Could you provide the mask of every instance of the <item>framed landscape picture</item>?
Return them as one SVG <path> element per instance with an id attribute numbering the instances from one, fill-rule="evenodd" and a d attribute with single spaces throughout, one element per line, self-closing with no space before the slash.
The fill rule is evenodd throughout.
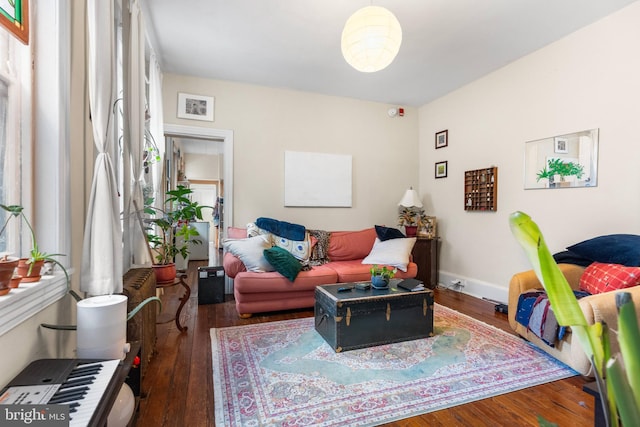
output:
<path id="1" fill-rule="evenodd" d="M 443 178 L 447 177 L 448 161 L 441 161 L 443 162 L 439 162 L 435 163 L 435 178 Z"/>
<path id="2" fill-rule="evenodd" d="M 195 120 L 214 121 L 214 97 L 190 94 L 186 93 L 178 93 L 178 104 L 177 115 L 179 118 L 183 118 Z"/>
<path id="3" fill-rule="evenodd" d="M 437 132 L 435 135 L 435 148 L 437 149 L 442 148 L 448 146 L 448 130 L 442 130 L 444 131 Z"/>

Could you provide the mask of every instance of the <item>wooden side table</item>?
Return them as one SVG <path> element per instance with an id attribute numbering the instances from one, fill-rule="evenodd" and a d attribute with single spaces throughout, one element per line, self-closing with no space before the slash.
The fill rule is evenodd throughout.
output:
<path id="1" fill-rule="evenodd" d="M 172 314 L 168 313 L 162 314 L 158 316 L 157 324 L 163 324 L 174 320 L 179 331 L 182 332 L 186 331 L 189 327 L 180 325 L 180 318 L 181 312 L 184 306 L 189 299 L 191 294 L 190 288 L 185 280 L 187 276 L 186 274 L 179 274 L 173 281 L 165 283 L 157 283 L 155 288 L 167 288 L 179 285 L 183 286 L 185 288 L 185 292 L 181 298 L 179 298 L 180 303 L 177 309 L 175 316 L 169 317 Z"/>
<path id="2" fill-rule="evenodd" d="M 420 280 L 430 289 L 436 289 L 438 282 L 438 238 L 424 238 L 418 237 L 412 251 L 413 262 L 417 263 L 418 269 L 416 278 Z"/>

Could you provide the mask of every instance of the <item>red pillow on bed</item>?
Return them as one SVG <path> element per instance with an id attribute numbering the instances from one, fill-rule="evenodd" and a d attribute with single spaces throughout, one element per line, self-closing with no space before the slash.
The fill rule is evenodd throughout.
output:
<path id="1" fill-rule="evenodd" d="M 580 279 L 580 289 L 591 294 L 595 294 L 632 287 L 640 284 L 640 267 L 628 267 L 618 264 L 611 264 L 594 262 L 586 268 Z"/>

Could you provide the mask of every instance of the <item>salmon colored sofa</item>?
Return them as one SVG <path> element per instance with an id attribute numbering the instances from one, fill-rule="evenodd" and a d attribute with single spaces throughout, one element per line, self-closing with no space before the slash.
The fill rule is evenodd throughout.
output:
<path id="1" fill-rule="evenodd" d="M 315 302 L 315 290 L 316 286 L 329 284 L 370 280 L 370 265 L 361 262 L 372 251 L 377 235 L 374 227 L 358 231 L 342 231 L 330 232 L 329 237 L 328 254 L 329 262 L 319 266 L 313 266 L 309 271 L 301 271 L 292 283 L 278 272 L 248 272 L 240 259 L 229 252 L 225 252 L 223 260 L 225 274 L 233 280 L 234 296 L 239 317 L 247 318 L 256 313 L 313 307 Z M 410 260 L 405 271 L 397 271 L 395 278 L 414 278 L 417 274 L 417 265 Z M 238 239 L 247 237 L 246 228 L 228 228 L 228 237 Z"/>

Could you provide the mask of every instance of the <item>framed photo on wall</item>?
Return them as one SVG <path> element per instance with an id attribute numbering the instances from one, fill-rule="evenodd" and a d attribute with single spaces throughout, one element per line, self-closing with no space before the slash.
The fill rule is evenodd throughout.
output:
<path id="1" fill-rule="evenodd" d="M 443 162 L 439 162 L 435 163 L 435 178 L 443 178 L 447 177 L 448 161 L 441 161 Z"/>
<path id="2" fill-rule="evenodd" d="M 444 131 L 437 132 L 435 135 L 435 148 L 437 149 L 442 148 L 448 146 L 448 130 L 442 130 Z"/>
<path id="3" fill-rule="evenodd" d="M 178 98 L 177 117 L 187 119 L 207 121 L 214 121 L 214 97 L 190 94 L 186 93 L 178 93 Z"/>
<path id="4" fill-rule="evenodd" d="M 556 153 L 567 154 L 568 152 L 568 138 L 560 137 L 555 137 L 554 140 L 554 152 Z"/>

